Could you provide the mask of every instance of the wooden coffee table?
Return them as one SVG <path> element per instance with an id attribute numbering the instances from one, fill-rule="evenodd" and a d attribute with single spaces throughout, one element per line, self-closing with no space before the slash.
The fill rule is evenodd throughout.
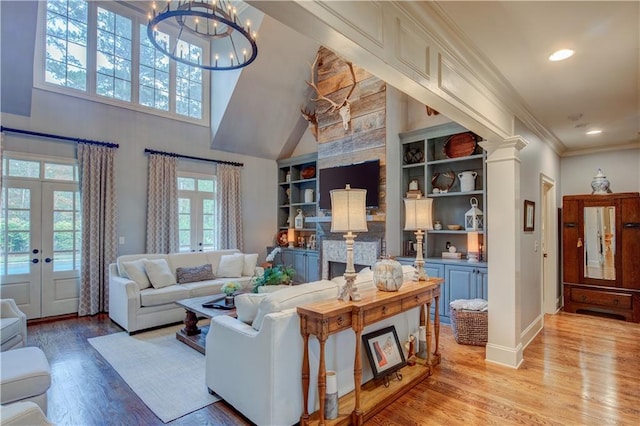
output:
<path id="1" fill-rule="evenodd" d="M 174 303 L 186 309 L 184 322 L 185 326 L 176 333 L 176 338 L 180 341 L 197 350 L 205 355 L 206 335 L 209 329 L 209 325 L 201 327 L 197 326 L 198 319 L 202 317 L 211 319 L 216 316 L 225 315 L 236 316 L 236 309 L 225 309 L 205 308 L 201 304 L 220 298 L 220 303 L 224 303 L 224 293 L 216 295 L 211 295 L 179 300 Z"/>

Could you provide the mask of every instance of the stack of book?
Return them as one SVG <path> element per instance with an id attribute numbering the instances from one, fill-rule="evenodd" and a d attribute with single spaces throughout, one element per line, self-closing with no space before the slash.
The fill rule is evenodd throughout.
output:
<path id="1" fill-rule="evenodd" d="M 409 190 L 406 194 L 406 198 L 421 198 L 422 196 L 422 192 L 419 190 Z"/>
<path id="2" fill-rule="evenodd" d="M 447 259 L 461 259 L 462 257 L 462 253 L 460 252 L 442 252 L 442 258 Z"/>

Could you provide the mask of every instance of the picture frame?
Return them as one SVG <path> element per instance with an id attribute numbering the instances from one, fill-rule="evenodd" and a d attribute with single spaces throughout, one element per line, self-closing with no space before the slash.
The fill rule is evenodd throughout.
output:
<path id="1" fill-rule="evenodd" d="M 524 232 L 533 232 L 535 227 L 535 205 L 534 201 L 524 200 Z"/>
<path id="2" fill-rule="evenodd" d="M 362 336 L 362 340 L 371 366 L 374 378 L 382 377 L 392 373 L 398 370 L 406 365 L 406 359 L 396 331 L 394 326 L 390 326 Z"/>

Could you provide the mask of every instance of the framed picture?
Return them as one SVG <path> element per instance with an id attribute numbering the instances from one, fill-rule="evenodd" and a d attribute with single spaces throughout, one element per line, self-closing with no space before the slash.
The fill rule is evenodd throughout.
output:
<path id="1" fill-rule="evenodd" d="M 362 338 L 372 370 L 375 379 L 392 373 L 406 365 L 405 357 L 394 326 L 390 326 L 385 328 L 362 336 Z"/>
<path id="2" fill-rule="evenodd" d="M 534 230 L 535 209 L 535 205 L 534 201 L 524 200 L 524 232 L 533 232 Z"/>

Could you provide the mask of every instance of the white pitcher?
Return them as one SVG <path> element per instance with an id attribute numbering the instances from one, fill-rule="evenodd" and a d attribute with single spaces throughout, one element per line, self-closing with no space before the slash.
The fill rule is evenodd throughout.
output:
<path id="1" fill-rule="evenodd" d="M 313 202 L 314 194 L 314 190 L 312 189 L 305 189 L 304 194 L 304 202 L 307 203 L 311 203 Z"/>
<path id="2" fill-rule="evenodd" d="M 458 174 L 458 176 L 460 183 L 461 192 L 469 192 L 475 190 L 475 180 L 477 176 L 477 172 L 473 171 L 466 171 Z"/>

